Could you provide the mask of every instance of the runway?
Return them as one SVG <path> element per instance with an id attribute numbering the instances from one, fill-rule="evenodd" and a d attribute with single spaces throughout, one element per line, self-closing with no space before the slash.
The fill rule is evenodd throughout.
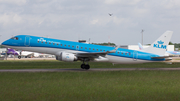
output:
<path id="1" fill-rule="evenodd" d="M 88 72 L 103 71 L 149 71 L 147 70 L 154 71 L 171 71 L 180 70 L 180 68 L 92 68 L 88 70 L 84 70 L 79 68 L 78 69 L 74 69 L 68 68 L 70 69 L 0 69 L 0 72 Z"/>

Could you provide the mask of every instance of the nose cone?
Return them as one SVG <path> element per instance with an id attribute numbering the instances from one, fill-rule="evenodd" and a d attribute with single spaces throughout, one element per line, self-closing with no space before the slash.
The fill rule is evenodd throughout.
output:
<path id="1" fill-rule="evenodd" d="M 3 42 L 2 45 L 9 45 L 9 40 L 7 40 Z"/>

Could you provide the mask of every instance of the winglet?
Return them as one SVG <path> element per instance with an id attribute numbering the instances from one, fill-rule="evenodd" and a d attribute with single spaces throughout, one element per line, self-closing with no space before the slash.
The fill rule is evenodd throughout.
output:
<path id="1" fill-rule="evenodd" d="M 114 50 L 108 51 L 106 52 L 109 53 L 115 53 L 120 46 L 119 44 Z"/>

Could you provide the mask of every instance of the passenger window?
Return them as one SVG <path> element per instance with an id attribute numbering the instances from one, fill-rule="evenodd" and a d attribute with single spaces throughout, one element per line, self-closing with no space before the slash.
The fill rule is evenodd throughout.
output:
<path id="1" fill-rule="evenodd" d="M 93 48 L 93 50 L 94 50 L 94 49 Z"/>
<path id="2" fill-rule="evenodd" d="M 83 49 L 83 47 L 80 48 Z"/>
<path id="3" fill-rule="evenodd" d="M 52 44 L 55 45 L 55 43 Z"/>
<path id="4" fill-rule="evenodd" d="M 118 53 L 119 55 L 119 52 Z"/>
<path id="5" fill-rule="evenodd" d="M 88 49 L 91 50 L 91 48 Z"/>
<path id="6" fill-rule="evenodd" d="M 47 44 L 47 42 L 44 43 Z"/>
<path id="7" fill-rule="evenodd" d="M 57 45 L 59 45 L 58 43 Z"/>
<path id="8" fill-rule="evenodd" d="M 72 46 L 73 48 L 75 47 L 73 46 Z"/>
<path id="9" fill-rule="evenodd" d="M 67 46 L 70 47 L 70 45 Z"/>
<path id="10" fill-rule="evenodd" d="M 37 41 L 38 43 L 40 42 L 38 41 Z"/>
<path id="11" fill-rule="evenodd" d="M 98 49 L 97 50 L 98 52 Z"/>
<path id="12" fill-rule="evenodd" d="M 51 44 L 51 42 L 48 43 Z"/>
<path id="13" fill-rule="evenodd" d="M 61 45 L 62 47 L 62 44 Z"/>
<path id="14" fill-rule="evenodd" d="M 104 50 L 103 50 L 104 52 L 106 51 Z"/>
<path id="15" fill-rule="evenodd" d="M 87 49 L 86 47 L 85 49 Z"/>
<path id="16" fill-rule="evenodd" d="M 123 52 L 120 53 L 123 54 Z"/>
<path id="17" fill-rule="evenodd" d="M 130 51 L 129 54 L 130 55 L 131 55 Z"/>
<path id="18" fill-rule="evenodd" d="M 40 42 L 43 43 L 43 41 Z"/>
<path id="19" fill-rule="evenodd" d="M 101 49 L 100 51 L 102 51 Z"/>
<path id="20" fill-rule="evenodd" d="M 64 45 L 65 47 L 67 46 L 65 45 Z"/>

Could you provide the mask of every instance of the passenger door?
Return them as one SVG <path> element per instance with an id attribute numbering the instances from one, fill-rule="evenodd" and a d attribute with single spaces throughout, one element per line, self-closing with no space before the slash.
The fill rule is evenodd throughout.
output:
<path id="1" fill-rule="evenodd" d="M 133 60 L 136 61 L 137 61 L 138 56 L 138 52 L 136 51 L 134 51 L 133 54 Z"/>
<path id="2" fill-rule="evenodd" d="M 31 40 L 30 36 L 26 36 L 25 39 L 25 46 L 27 46 L 27 48 L 30 44 L 30 38 Z"/>

